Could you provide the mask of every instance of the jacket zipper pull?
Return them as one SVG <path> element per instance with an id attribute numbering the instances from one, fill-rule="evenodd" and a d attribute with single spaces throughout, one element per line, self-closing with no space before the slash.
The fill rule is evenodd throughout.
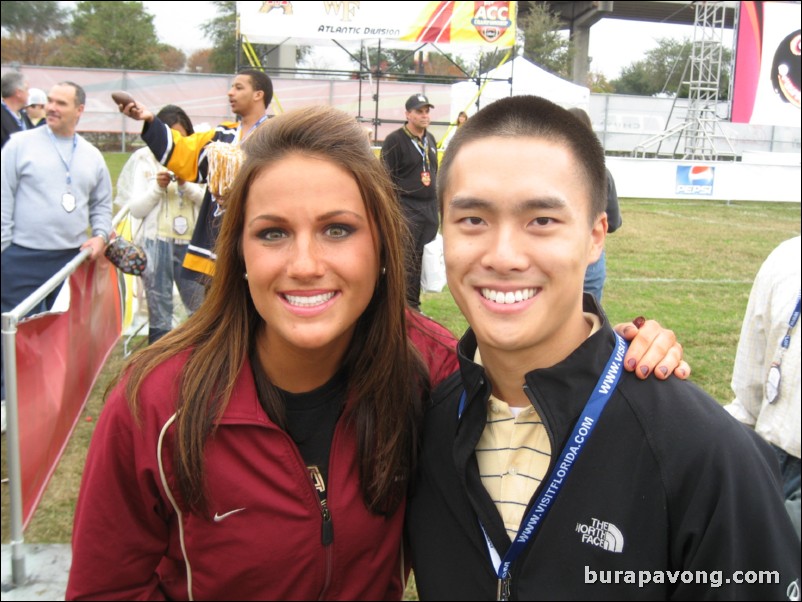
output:
<path id="1" fill-rule="evenodd" d="M 324 500 L 321 504 L 322 515 L 322 519 L 321 541 L 323 546 L 329 546 L 333 541 L 334 536 L 333 527 L 330 510 L 328 508 Z"/>
<path id="2" fill-rule="evenodd" d="M 510 583 L 511 579 L 509 575 L 503 578 L 498 580 L 497 595 L 497 601 L 510 601 Z"/>

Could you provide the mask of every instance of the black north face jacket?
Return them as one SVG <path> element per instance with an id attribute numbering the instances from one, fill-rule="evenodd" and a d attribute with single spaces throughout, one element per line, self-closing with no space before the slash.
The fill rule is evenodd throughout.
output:
<path id="1" fill-rule="evenodd" d="M 557 599 L 741 599 L 768 600 L 787 599 L 799 594 L 800 546 L 781 500 L 776 457 L 767 444 L 732 418 L 714 400 L 694 385 L 676 379 L 643 381 L 626 371 L 538 532 L 511 569 L 510 598 L 514 600 Z M 472 361 L 477 344 L 470 329 L 458 345 L 461 370 L 438 387 L 425 421 L 419 475 L 408 505 L 407 526 L 420 600 L 496 600 L 498 584 L 480 522 L 502 558 L 511 543 L 498 513 L 480 478 L 474 451 L 485 424 L 490 389 L 483 368 Z M 586 309 L 601 315 L 603 326 L 560 364 L 525 375 L 529 396 L 549 432 L 552 450 L 551 471 L 614 347 L 614 333 L 599 309 L 586 301 Z M 458 419 L 459 398 L 467 388 L 463 418 Z"/>

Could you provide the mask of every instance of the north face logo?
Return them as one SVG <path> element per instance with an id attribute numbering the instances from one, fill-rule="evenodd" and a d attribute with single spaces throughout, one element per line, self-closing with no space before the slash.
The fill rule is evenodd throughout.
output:
<path id="1" fill-rule="evenodd" d="M 590 525 L 579 523 L 576 526 L 576 532 L 580 533 L 582 543 L 586 543 L 615 553 L 622 553 L 624 545 L 624 538 L 622 533 L 614 524 L 594 518 L 592 518 Z"/>

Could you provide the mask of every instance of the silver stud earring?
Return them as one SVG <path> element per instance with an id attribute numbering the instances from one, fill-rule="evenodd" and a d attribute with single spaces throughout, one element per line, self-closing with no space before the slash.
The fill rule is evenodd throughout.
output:
<path id="1" fill-rule="evenodd" d="M 381 275 L 385 275 L 386 273 L 386 267 L 383 266 L 380 271 Z"/>
<path id="2" fill-rule="evenodd" d="M 245 274 L 244 272 L 243 279 L 247 281 L 248 280 L 248 276 L 247 271 Z"/>

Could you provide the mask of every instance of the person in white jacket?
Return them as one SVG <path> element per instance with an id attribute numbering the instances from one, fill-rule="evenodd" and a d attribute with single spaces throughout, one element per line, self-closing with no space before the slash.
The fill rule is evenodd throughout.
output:
<path id="1" fill-rule="evenodd" d="M 801 238 L 797 236 L 778 245 L 763 263 L 754 281 L 747 306 L 737 350 L 731 385 L 735 398 L 725 409 L 739 421 L 753 429 L 772 445 L 780 463 L 786 506 L 798 536 L 800 532 L 800 413 L 800 329 L 798 323 L 800 311 L 800 287 L 802 268 L 799 252 Z"/>
<path id="2" fill-rule="evenodd" d="M 157 161 L 149 148 L 145 147 L 135 152 L 125 165 L 118 182 L 118 203 L 127 203 L 131 216 L 142 220 L 141 225 L 134 228 L 135 238 L 145 249 L 148 261 L 147 269 L 143 275 L 149 316 L 148 343 L 155 342 L 172 328 L 173 314 L 173 284 L 177 285 L 181 300 L 190 314 L 196 310 L 203 298 L 203 285 L 181 275 L 181 268 L 192 234 L 204 191 L 203 186 L 178 179 Z M 173 129 L 185 136 L 195 131 L 187 114 L 178 106 L 166 105 L 157 116 Z"/>

